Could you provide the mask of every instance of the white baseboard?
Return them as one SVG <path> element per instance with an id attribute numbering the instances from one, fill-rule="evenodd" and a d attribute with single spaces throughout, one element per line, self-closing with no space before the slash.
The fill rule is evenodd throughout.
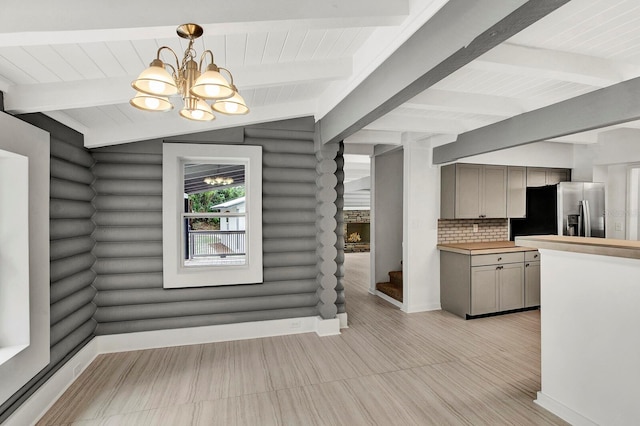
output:
<path id="1" fill-rule="evenodd" d="M 381 292 L 376 290 L 375 295 L 392 304 L 400 309 L 402 309 L 403 305 L 402 302 L 397 301 L 399 300 L 394 299 L 387 295 Z"/>
<path id="2" fill-rule="evenodd" d="M 3 426 L 19 426 L 32 425 L 36 423 L 98 355 L 97 348 L 96 337 L 88 343 L 69 360 L 57 371 L 6 420 Z"/>
<path id="3" fill-rule="evenodd" d="M 348 319 L 346 311 L 345 313 L 343 313 L 337 314 L 340 324 L 340 329 L 348 328 Z"/>
<path id="4" fill-rule="evenodd" d="M 438 303 L 434 303 L 432 304 L 418 305 L 409 307 L 405 310 L 403 309 L 406 313 L 410 313 L 425 312 L 432 311 L 441 310 L 441 305 Z"/>
<path id="5" fill-rule="evenodd" d="M 346 325 L 346 313 L 327 321 L 319 317 L 305 317 L 209 326 L 108 335 L 95 337 L 68 361 L 39 388 L 7 419 L 3 426 L 22 426 L 35 424 L 96 357 L 101 354 L 158 348 L 249 339 L 314 332 L 320 336 L 339 335 L 342 324 Z"/>
<path id="6" fill-rule="evenodd" d="M 97 336 L 99 353 L 123 352 L 137 350 L 218 342 L 225 341 L 241 340 L 313 332 L 317 331 L 319 317 L 302 317 L 298 318 L 216 325 L 199 327 L 172 329 L 110 335 Z"/>
<path id="7" fill-rule="evenodd" d="M 594 422 L 580 414 L 554 399 L 549 397 L 541 392 L 537 392 L 537 399 L 533 401 L 543 408 L 559 417 L 574 426 L 597 426 L 597 423 Z"/>

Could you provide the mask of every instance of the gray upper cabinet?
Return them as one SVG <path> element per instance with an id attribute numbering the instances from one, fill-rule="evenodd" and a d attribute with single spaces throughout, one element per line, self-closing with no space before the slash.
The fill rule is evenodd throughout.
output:
<path id="1" fill-rule="evenodd" d="M 556 184 L 560 182 L 570 181 L 570 170 L 566 169 L 550 168 L 539 168 L 527 167 L 527 187 L 535 187 Z"/>
<path id="2" fill-rule="evenodd" d="M 506 218 L 507 166 L 502 166 L 471 164 L 454 164 L 443 167 L 441 171 L 441 218 Z"/>
<path id="3" fill-rule="evenodd" d="M 512 218 L 522 218 L 526 216 L 526 197 L 527 175 L 525 167 L 517 167 L 509 166 L 507 169 L 508 180 L 507 195 L 507 217 Z"/>

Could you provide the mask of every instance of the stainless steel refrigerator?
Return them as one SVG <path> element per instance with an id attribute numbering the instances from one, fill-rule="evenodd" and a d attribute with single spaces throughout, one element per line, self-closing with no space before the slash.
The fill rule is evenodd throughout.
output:
<path id="1" fill-rule="evenodd" d="M 558 235 L 597 237 L 605 238 L 605 192 L 604 183 L 563 182 L 557 185 L 557 201 Z"/>

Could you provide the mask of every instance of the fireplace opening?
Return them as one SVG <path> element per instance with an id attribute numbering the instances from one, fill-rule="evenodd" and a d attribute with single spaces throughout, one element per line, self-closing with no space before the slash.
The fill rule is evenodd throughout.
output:
<path id="1" fill-rule="evenodd" d="M 370 243 L 370 223 L 347 223 L 347 232 L 345 236 L 345 242 L 350 243 Z"/>

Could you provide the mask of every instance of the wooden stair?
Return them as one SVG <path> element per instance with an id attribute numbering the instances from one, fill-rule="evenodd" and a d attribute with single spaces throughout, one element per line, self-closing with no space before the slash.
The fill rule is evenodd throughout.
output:
<path id="1" fill-rule="evenodd" d="M 401 302 L 403 301 L 403 284 L 402 271 L 390 271 L 389 274 L 390 281 L 386 282 L 376 283 L 376 289 L 382 293 L 392 298 Z"/>

